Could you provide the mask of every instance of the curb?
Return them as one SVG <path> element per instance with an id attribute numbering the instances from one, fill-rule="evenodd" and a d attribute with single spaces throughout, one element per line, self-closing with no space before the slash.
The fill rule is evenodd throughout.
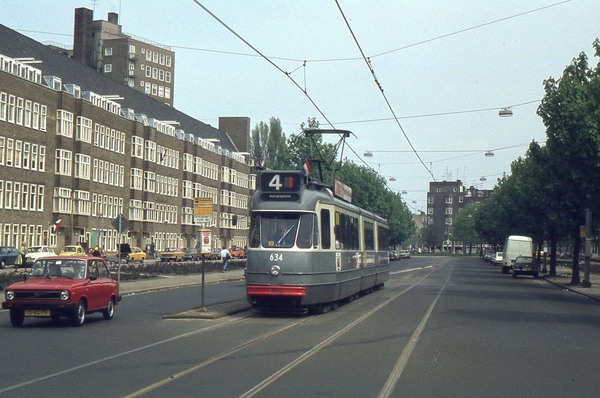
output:
<path id="1" fill-rule="evenodd" d="M 598 295 L 593 295 L 579 289 L 580 285 L 574 286 L 572 286 L 564 284 L 550 280 L 545 276 L 544 276 L 540 279 L 544 279 L 547 282 L 551 284 L 561 288 L 568 291 L 585 296 L 589 298 L 598 302 L 600 302 L 600 297 L 596 296 Z M 583 289 L 587 289 L 585 288 L 580 288 Z"/>
<path id="2" fill-rule="evenodd" d="M 161 318 L 164 320 L 180 320 L 203 319 L 216 319 L 246 311 L 251 309 L 251 308 L 246 299 L 241 299 L 230 302 L 217 304 L 213 306 L 196 309 L 170 315 L 166 315 Z"/>

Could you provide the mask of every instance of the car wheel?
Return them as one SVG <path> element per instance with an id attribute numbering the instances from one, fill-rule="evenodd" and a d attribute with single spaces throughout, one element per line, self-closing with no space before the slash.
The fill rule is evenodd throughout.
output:
<path id="1" fill-rule="evenodd" d="M 11 323 L 13 326 L 18 327 L 22 326 L 24 319 L 24 312 L 25 311 L 21 310 L 12 309 L 11 311 L 10 309 L 10 317 Z"/>
<path id="2" fill-rule="evenodd" d="M 77 306 L 72 316 L 72 322 L 74 326 L 82 326 L 85 321 L 86 315 L 86 306 L 84 301 L 80 300 L 77 304 Z"/>
<path id="3" fill-rule="evenodd" d="M 111 298 L 106 309 L 103 311 L 103 315 L 105 320 L 110 320 L 113 318 L 115 309 L 114 300 Z"/>
<path id="4" fill-rule="evenodd" d="M 533 275 L 534 278 L 538 278 L 539 276 L 538 272 L 535 272 Z"/>
<path id="5" fill-rule="evenodd" d="M 0 261 L 0 269 L 4 269 L 6 265 L 6 261 L 4 259 Z"/>

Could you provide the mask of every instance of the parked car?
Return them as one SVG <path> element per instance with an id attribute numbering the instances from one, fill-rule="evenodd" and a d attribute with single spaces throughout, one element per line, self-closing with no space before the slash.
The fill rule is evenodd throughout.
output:
<path id="1" fill-rule="evenodd" d="M 56 256 L 55 251 L 51 247 L 44 245 L 40 246 L 32 246 L 28 248 L 26 253 L 25 260 L 26 266 L 30 267 L 38 258 L 46 256 Z"/>
<path id="2" fill-rule="evenodd" d="M 503 264 L 502 263 L 503 257 L 503 252 L 495 252 L 491 260 L 491 262 L 494 266 Z"/>
<path id="3" fill-rule="evenodd" d="M 160 261 L 182 261 L 183 259 L 184 253 L 181 249 L 175 248 L 166 248 L 166 249 L 160 252 L 159 255 Z"/>
<path id="4" fill-rule="evenodd" d="M 401 250 L 399 253 L 399 258 L 402 259 L 409 259 L 411 258 L 411 254 L 409 250 Z"/>
<path id="5" fill-rule="evenodd" d="M 0 269 L 4 269 L 7 265 L 11 265 L 15 264 L 15 262 L 19 253 L 18 249 L 16 247 L 6 246 L 0 246 Z"/>
<path id="6" fill-rule="evenodd" d="M 59 254 L 59 256 L 86 256 L 87 254 L 83 247 L 79 245 L 68 245 L 64 247 L 63 248 Z"/>
<path id="7" fill-rule="evenodd" d="M 205 258 L 208 260 L 220 260 L 221 258 L 221 250 L 223 249 L 215 248 L 211 251 L 211 252 L 205 255 Z"/>
<path id="8" fill-rule="evenodd" d="M 242 248 L 233 248 L 229 250 L 230 253 L 232 258 L 237 258 L 241 259 L 246 258 L 246 254 Z"/>
<path id="9" fill-rule="evenodd" d="M 519 275 L 530 275 L 538 279 L 540 268 L 534 258 L 530 256 L 517 256 L 512 265 L 512 269 L 513 277 L 515 278 Z"/>
<path id="10" fill-rule="evenodd" d="M 143 262 L 146 258 L 147 254 L 138 247 L 130 247 L 131 251 L 128 255 L 128 260 L 133 261 Z"/>
<path id="11" fill-rule="evenodd" d="M 22 326 L 25 317 L 48 317 L 56 322 L 63 316 L 71 318 L 73 326 L 81 326 L 85 321 L 88 314 L 102 312 L 104 319 L 109 320 L 113 318 L 116 304 L 120 301 L 118 282 L 112 279 L 107 265 L 105 261 L 96 257 L 77 257 L 53 256 L 41 258 L 35 261 L 26 280 L 22 282 L 13 283 L 5 289 L 5 300 L 2 304 L 2 308 L 10 311 L 10 319 L 13 326 Z"/>
<path id="12" fill-rule="evenodd" d="M 200 251 L 199 251 L 195 248 L 186 248 L 184 251 L 183 260 L 190 261 L 197 261 L 201 260 L 202 256 Z"/>
<path id="13" fill-rule="evenodd" d="M 389 261 L 395 261 L 399 260 L 399 251 L 395 250 L 391 250 L 388 255 L 389 257 Z"/>
<path id="14" fill-rule="evenodd" d="M 128 261 L 129 261 L 129 256 L 132 251 L 132 249 L 130 245 L 126 243 L 122 243 L 117 245 L 117 249 L 119 252 L 118 256 L 119 262 Z"/>

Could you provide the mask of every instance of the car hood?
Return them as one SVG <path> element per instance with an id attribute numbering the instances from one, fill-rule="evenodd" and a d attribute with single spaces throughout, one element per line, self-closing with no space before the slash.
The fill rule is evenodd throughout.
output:
<path id="1" fill-rule="evenodd" d="M 10 285 L 4 290 L 61 290 L 88 284 L 89 280 L 74 279 L 54 277 L 50 278 L 34 278 L 21 282 L 17 282 Z"/>

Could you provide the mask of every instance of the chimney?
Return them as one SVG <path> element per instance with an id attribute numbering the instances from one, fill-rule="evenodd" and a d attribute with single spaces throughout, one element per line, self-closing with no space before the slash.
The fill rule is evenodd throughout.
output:
<path id="1" fill-rule="evenodd" d="M 93 48 L 92 50 L 93 30 L 93 11 L 85 8 L 75 8 L 74 28 L 73 51 L 73 58 L 86 66 L 92 66 L 92 56 Z"/>
<path id="2" fill-rule="evenodd" d="M 114 25 L 118 25 L 118 14 L 113 12 L 109 12 L 108 15 L 108 22 L 114 24 Z"/>

